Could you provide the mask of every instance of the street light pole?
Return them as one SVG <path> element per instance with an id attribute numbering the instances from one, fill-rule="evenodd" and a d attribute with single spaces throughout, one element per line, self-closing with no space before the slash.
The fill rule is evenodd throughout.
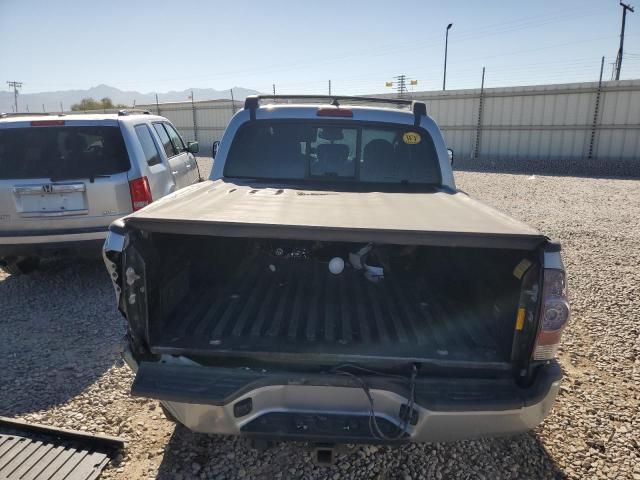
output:
<path id="1" fill-rule="evenodd" d="M 447 61 L 448 39 L 448 34 L 453 24 L 451 23 L 446 27 L 445 42 L 445 49 L 444 64 L 443 85 L 443 91 L 446 90 L 446 75 Z"/>

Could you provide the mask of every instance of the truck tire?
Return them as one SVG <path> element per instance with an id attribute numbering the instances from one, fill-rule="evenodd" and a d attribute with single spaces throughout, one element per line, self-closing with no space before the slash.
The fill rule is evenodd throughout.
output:
<path id="1" fill-rule="evenodd" d="M 163 413 L 167 420 L 168 420 L 174 423 L 178 424 L 179 422 L 167 408 L 160 401 L 160 406 Z"/>
<path id="2" fill-rule="evenodd" d="M 28 274 L 32 272 L 37 269 L 40 263 L 40 259 L 37 257 L 24 257 L 16 259 L 13 258 L 9 259 L 5 259 L 0 262 L 0 268 L 6 272 L 12 275 Z"/>

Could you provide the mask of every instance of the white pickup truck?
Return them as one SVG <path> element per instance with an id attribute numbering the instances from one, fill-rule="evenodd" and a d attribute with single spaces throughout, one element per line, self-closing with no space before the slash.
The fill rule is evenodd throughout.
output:
<path id="1" fill-rule="evenodd" d="M 279 440 L 301 440 L 327 443 L 440 441 L 522 432 L 537 426 L 551 410 L 562 375 L 554 356 L 569 315 L 560 246 L 535 230 L 457 191 L 442 133 L 420 102 L 334 97 L 248 97 L 244 109 L 234 116 L 220 142 L 210 180 L 172 194 L 112 224 L 104 249 L 106 265 L 115 285 L 119 309 L 129 322 L 124 358 L 137 373 L 131 394 L 160 400 L 170 416 L 194 431 Z M 363 101 L 375 102 L 377 107 L 359 106 Z"/>

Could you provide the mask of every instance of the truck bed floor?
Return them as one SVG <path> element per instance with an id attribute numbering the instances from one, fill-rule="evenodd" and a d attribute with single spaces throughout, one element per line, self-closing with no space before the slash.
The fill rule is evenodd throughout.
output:
<path id="1" fill-rule="evenodd" d="M 365 278 L 362 272 L 347 266 L 342 274 L 334 275 L 329 272 L 326 263 L 309 260 L 286 260 L 262 257 L 246 263 L 221 287 L 203 285 L 182 302 L 161 328 L 151 329 L 152 352 L 173 354 L 190 353 L 237 354 L 241 353 L 280 354 L 306 354 L 310 360 L 315 355 L 339 358 L 432 359 L 458 361 L 504 362 L 506 354 L 498 348 L 497 339 L 491 332 L 490 318 L 483 318 L 476 307 L 473 314 L 458 302 L 444 299 L 446 292 L 407 273 L 388 273 L 380 283 L 373 283 Z"/>

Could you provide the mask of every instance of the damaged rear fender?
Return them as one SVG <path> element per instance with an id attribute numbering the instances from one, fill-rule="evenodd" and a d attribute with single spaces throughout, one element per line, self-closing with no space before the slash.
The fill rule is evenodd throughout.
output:
<path id="1" fill-rule="evenodd" d="M 102 251 L 103 258 L 105 265 L 114 287 L 116 298 L 116 303 L 120 309 L 120 299 L 122 292 L 122 283 L 121 264 L 122 254 L 127 245 L 127 237 L 122 219 L 119 219 L 111 224 Z"/>

